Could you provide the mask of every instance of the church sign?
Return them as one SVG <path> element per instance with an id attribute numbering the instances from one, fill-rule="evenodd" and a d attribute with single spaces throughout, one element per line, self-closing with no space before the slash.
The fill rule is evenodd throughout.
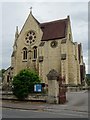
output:
<path id="1" fill-rule="evenodd" d="M 35 84 L 34 87 L 34 92 L 42 92 L 42 85 L 40 84 Z"/>

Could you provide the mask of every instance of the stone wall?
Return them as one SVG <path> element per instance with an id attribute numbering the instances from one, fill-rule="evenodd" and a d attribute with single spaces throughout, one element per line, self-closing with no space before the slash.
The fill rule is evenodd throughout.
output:
<path id="1" fill-rule="evenodd" d="M 41 94 L 37 94 L 33 93 L 35 94 L 31 94 L 28 96 L 29 97 L 24 100 L 31 101 L 37 101 L 46 102 L 47 100 L 47 95 Z M 3 92 L 2 95 L 2 99 L 5 100 L 19 100 L 11 93 L 13 92 Z"/>

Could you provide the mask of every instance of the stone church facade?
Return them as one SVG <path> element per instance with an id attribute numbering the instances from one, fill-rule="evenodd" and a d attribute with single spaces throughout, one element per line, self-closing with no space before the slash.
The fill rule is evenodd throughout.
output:
<path id="1" fill-rule="evenodd" d="M 47 76 L 49 72 L 54 70 L 55 71 L 63 78 L 63 82 L 68 85 L 75 85 L 82 84 L 84 83 L 85 73 L 85 65 L 83 61 L 82 45 L 77 43 L 78 42 L 73 42 L 72 31 L 71 29 L 70 18 L 68 15 L 67 18 L 59 20 L 43 23 L 38 22 L 32 14 L 32 12 L 30 12 L 30 13 L 20 32 L 18 31 L 18 27 L 16 27 L 15 40 L 13 47 L 13 51 L 11 57 L 11 66 L 6 70 L 4 80 L 4 84 L 9 83 L 12 81 L 13 76 L 17 75 L 17 72 L 18 74 L 20 70 L 27 68 L 33 69 L 33 70 L 37 71 L 42 80 L 42 83 L 45 83 L 45 85 L 48 85 L 48 81 Z"/>

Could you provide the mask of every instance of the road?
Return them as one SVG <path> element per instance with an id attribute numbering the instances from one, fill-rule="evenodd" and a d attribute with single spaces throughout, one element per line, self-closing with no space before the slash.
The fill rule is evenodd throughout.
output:
<path id="1" fill-rule="evenodd" d="M 3 116 L 5 118 L 88 118 L 88 92 L 86 91 L 83 91 L 79 92 L 68 92 L 67 94 L 67 98 L 68 102 L 64 105 L 49 104 L 35 103 L 37 104 L 33 103 L 33 104 L 29 102 L 15 102 L 3 101 L 2 117 Z"/>
<path id="2" fill-rule="evenodd" d="M 15 109 L 3 108 L 2 113 L 3 118 L 88 118 L 88 117 L 87 113 L 84 113 L 72 111 L 62 110 L 59 112 L 55 112 L 43 111 L 39 111 L 27 110 Z"/>

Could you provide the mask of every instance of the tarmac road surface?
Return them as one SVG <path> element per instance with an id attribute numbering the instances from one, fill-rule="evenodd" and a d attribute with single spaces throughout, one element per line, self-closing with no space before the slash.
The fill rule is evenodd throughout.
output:
<path id="1" fill-rule="evenodd" d="M 73 112 L 65 110 L 62 111 L 62 110 L 58 112 L 54 112 L 53 110 L 53 112 L 45 111 L 39 111 L 27 110 L 15 109 L 3 108 L 3 118 L 88 118 L 88 114 L 86 113 L 77 112 L 73 111 L 75 112 L 71 111 Z"/>

